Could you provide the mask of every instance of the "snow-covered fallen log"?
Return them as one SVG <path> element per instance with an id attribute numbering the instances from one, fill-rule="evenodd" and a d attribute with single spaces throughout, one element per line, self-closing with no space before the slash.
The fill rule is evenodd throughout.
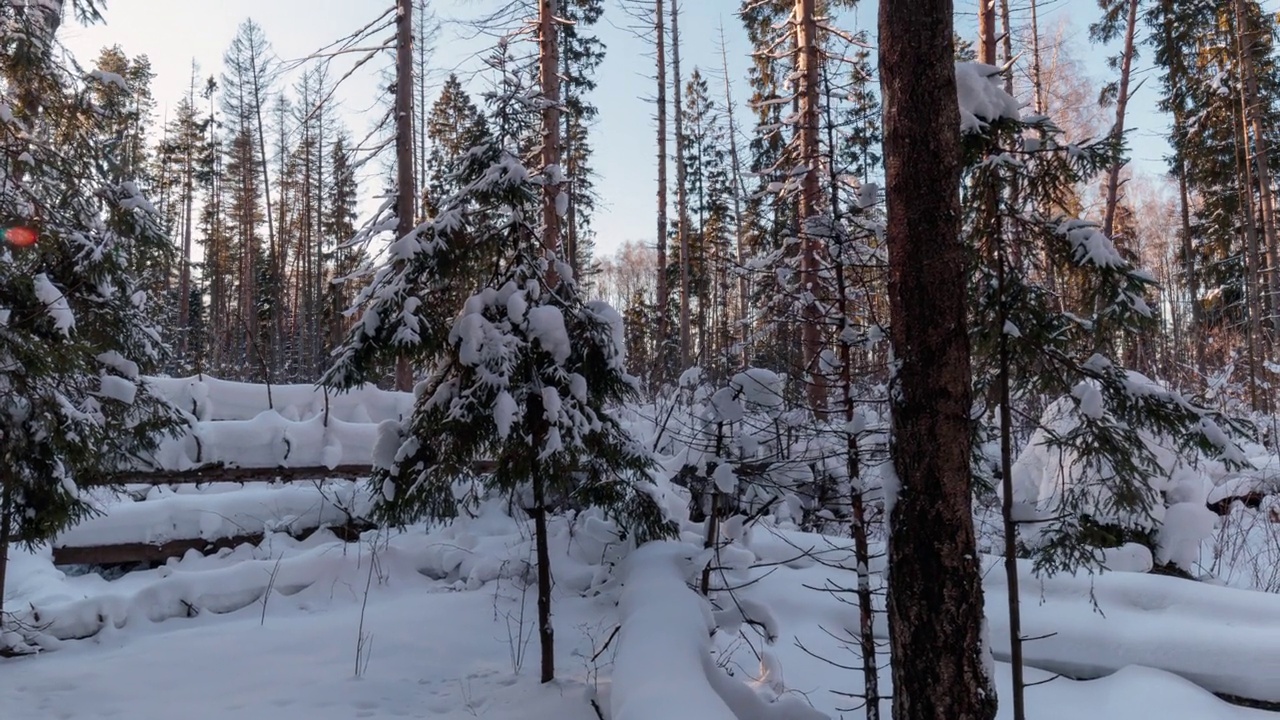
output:
<path id="1" fill-rule="evenodd" d="M 182 437 L 164 440 L 153 459 L 156 469 L 181 471 L 212 464 L 220 464 L 233 467 L 335 467 L 345 465 L 370 465 L 379 425 L 366 422 L 349 422 L 335 418 L 325 421 L 322 415 L 295 421 L 274 410 L 267 410 L 247 420 L 196 421 Z"/>
<path id="2" fill-rule="evenodd" d="M 1264 702 L 1280 701 L 1280 595 L 1235 589 L 1158 575 L 1118 572 L 1109 572 L 1094 576 L 1065 574 L 1041 579 L 1032 576 L 1029 563 L 1020 562 L 1023 634 L 1027 637 L 1050 636 L 1023 644 L 1027 664 L 1074 677 L 1088 678 L 1105 676 L 1131 665 L 1159 668 L 1187 679 L 1208 690 Z M 1007 609 L 1004 603 L 1006 583 L 1002 569 L 991 567 L 997 559 L 986 557 L 986 612 L 993 632 L 992 645 L 998 659 L 1007 660 L 1009 634 Z"/>
<path id="3" fill-rule="evenodd" d="M 621 626 L 611 688 L 611 707 L 613 720 L 651 720 L 656 717 L 671 720 L 738 720 L 721 697 L 712 689 L 704 669 L 704 659 L 708 653 L 713 620 L 708 605 L 689 589 L 685 581 L 689 547 L 668 543 L 653 543 L 639 549 L 627 559 L 625 573 L 625 585 L 620 601 Z"/>
<path id="4" fill-rule="evenodd" d="M 32 551 L 12 550 L 5 609 L 14 609 L 12 628 L 26 628 L 22 636 L 0 637 L 0 650 L 24 645 L 55 649 L 61 641 L 95 636 L 99 631 L 208 613 L 230 613 L 266 601 L 272 594 L 290 597 L 294 604 L 332 602 L 334 592 L 357 601 L 360 590 L 370 581 L 369 555 L 377 553 L 377 582 L 393 577 L 398 588 L 421 583 L 438 591 L 442 587 L 475 591 L 486 583 L 501 579 L 529 583 L 532 542 L 525 519 L 514 520 L 504 513 L 505 503 L 485 502 L 473 516 L 423 532 L 422 527 L 407 532 L 366 531 L 360 543 L 347 543 L 324 528 L 300 541 L 284 533 L 266 532 L 261 544 L 242 544 L 207 557 L 193 551 L 158 568 L 128 573 L 110 582 L 95 574 L 69 575 L 52 564 L 53 550 L 46 545 Z M 597 544 L 558 517 L 552 521 L 550 543 L 557 557 L 557 583 L 578 593 L 600 585 L 609 575 L 602 563 L 614 561 L 612 554 L 599 555 Z M 243 494 L 241 490 L 181 495 L 206 501 Z M 156 500 L 128 504 L 138 506 L 138 513 L 161 505 Z M 154 521 L 140 518 L 159 537 L 165 533 Z M 105 527 L 95 540 L 118 538 L 125 536 L 109 534 Z M 180 517 L 179 525 L 191 530 L 190 518 Z M 127 526 L 113 526 L 109 533 L 126 532 Z"/>
<path id="5" fill-rule="evenodd" d="M 28 602 L 25 608 L 16 611 L 13 626 L 29 628 L 27 643 L 48 649 L 56 647 L 59 641 L 88 638 L 108 628 L 118 629 L 142 621 L 159 622 L 173 618 L 191 617 L 206 612 L 217 614 L 234 612 L 259 602 L 270 592 L 290 597 L 327 578 L 335 587 L 340 580 L 348 587 L 360 587 L 363 580 L 361 567 L 367 567 L 368 557 L 335 549 L 335 543 L 317 541 L 299 554 L 279 558 L 247 559 L 213 568 L 188 571 L 181 568 L 163 567 L 154 572 L 160 577 L 142 584 L 124 584 L 120 590 L 76 598 L 46 594 L 40 602 Z M 414 571 L 422 573 L 420 555 L 391 546 L 379 551 L 379 562 L 384 572 L 395 572 L 402 577 L 411 577 Z"/>
<path id="6" fill-rule="evenodd" d="M 616 720 L 814 720 L 827 717 L 794 696 L 785 695 L 769 703 L 752 688 L 725 674 L 711 659 L 711 633 L 715 627 L 712 611 L 706 600 L 691 589 L 685 580 L 697 569 L 690 554 L 698 550 L 687 544 L 656 541 L 638 549 L 626 560 L 622 595 L 619 606 L 621 627 L 611 683 L 611 715 Z"/>
<path id="7" fill-rule="evenodd" d="M 274 487 L 252 486 L 230 492 L 190 494 L 164 494 L 139 502 L 124 501 L 108 505 L 103 514 L 86 520 L 62 533 L 54 544 L 59 547 L 84 547 L 139 543 L 157 545 L 175 540 L 199 539 L 209 541 L 238 536 L 280 532 L 294 533 L 327 525 L 340 525 L 367 515 L 371 505 L 369 494 L 361 484 L 347 481 Z"/>
<path id="8" fill-rule="evenodd" d="M 403 418 L 412 410 L 413 397 L 411 393 L 387 391 L 368 385 L 345 392 L 328 391 L 313 384 L 253 384 L 222 380 L 203 375 L 180 378 L 148 377 L 147 381 L 160 395 L 201 421 L 250 420 L 267 410 L 274 410 L 284 417 L 295 421 L 327 416 L 332 419 L 355 423 L 378 423 L 384 420 Z"/>

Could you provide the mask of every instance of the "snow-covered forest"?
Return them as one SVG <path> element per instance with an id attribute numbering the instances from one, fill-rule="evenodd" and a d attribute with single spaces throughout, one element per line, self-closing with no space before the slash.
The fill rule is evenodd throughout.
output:
<path id="1" fill-rule="evenodd" d="M 1280 711 L 1280 255 L 1275 191 L 1280 187 L 1280 20 L 1259 0 L 494 0 L 382 0 L 300 55 L 279 52 L 262 24 L 244 17 L 217 66 L 159 64 L 126 43 L 77 52 L 84 28 L 113 28 L 113 0 L 10 0 L 0 5 L 0 718 L 328 718 L 444 717 L 544 720 L 1051 720 L 1055 718 L 1263 719 Z M 622 96 L 644 102 L 643 171 L 600 149 L 621 137 L 600 108 Z M 617 189 L 652 199 L 641 226 L 616 235 Z M 605 63 L 617 36 L 643 49 L 620 71 Z M 155 21 L 148 35 L 201 33 Z M 296 35 L 319 22 L 298 3 Z M 701 2 L 724 5 L 714 26 Z"/>

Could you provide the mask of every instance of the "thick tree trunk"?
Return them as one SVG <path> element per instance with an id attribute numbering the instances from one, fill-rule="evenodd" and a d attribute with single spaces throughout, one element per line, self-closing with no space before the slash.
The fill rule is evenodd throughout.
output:
<path id="1" fill-rule="evenodd" d="M 796 0 L 795 10 L 796 32 L 796 74 L 799 79 L 799 121 L 798 125 L 800 162 L 806 169 L 801 186 L 799 208 L 799 225 L 801 240 L 801 292 L 810 294 L 802 312 L 801 336 L 804 366 L 807 373 L 807 396 L 810 409 L 817 414 L 827 410 L 827 380 L 820 362 L 822 347 L 822 315 L 819 305 L 821 240 L 813 234 L 810 222 L 817 219 L 820 205 L 819 166 L 819 56 L 815 0 Z"/>
<path id="2" fill-rule="evenodd" d="M 953 59 L 952 0 L 882 0 L 879 7 L 880 68 L 884 115 L 884 153 L 886 164 L 887 232 L 890 272 L 891 335 L 897 367 L 892 415 L 893 462 L 900 485 L 890 517 L 888 617 L 893 654 L 894 720 L 991 720 L 996 710 L 995 688 L 986 670 L 988 652 L 983 639 L 983 596 L 972 521 L 970 492 L 971 376 L 966 318 L 966 250 L 961 241 L 959 120 Z"/>
<path id="3" fill-rule="evenodd" d="M 413 25 L 412 20 L 413 0 L 398 0 L 399 14 L 397 25 L 397 69 L 395 102 L 396 122 L 397 200 L 397 237 L 403 237 L 414 229 L 416 195 L 414 174 L 413 99 Z M 401 355 L 397 359 L 395 371 L 395 388 L 403 392 L 411 391 L 413 386 L 413 372 L 407 357 Z"/>
<path id="4" fill-rule="evenodd" d="M 1118 93 L 1116 101 L 1116 119 L 1112 129 L 1112 137 L 1118 144 L 1123 138 L 1127 105 L 1129 99 L 1132 62 L 1135 51 L 1135 39 L 1139 0 L 1129 0 L 1128 15 L 1121 64 Z M 1124 163 L 1118 160 L 1108 170 L 1103 231 L 1108 238 L 1112 237 L 1118 201 L 1119 177 Z"/>
<path id="5" fill-rule="evenodd" d="M 663 0 L 654 0 L 655 48 L 656 53 L 657 159 L 657 246 L 656 310 L 658 316 L 655 349 L 654 386 L 664 381 L 668 372 L 668 333 L 669 293 L 667 271 L 667 123 L 665 37 L 665 17 Z"/>
<path id="6" fill-rule="evenodd" d="M 672 81 L 677 185 L 677 240 L 680 250 L 680 325 L 679 348 L 681 373 L 692 365 L 691 345 L 691 264 L 688 227 L 688 207 L 684 153 L 683 109 L 681 99 L 681 76 L 679 55 L 680 45 L 678 24 L 679 14 L 679 0 L 671 0 L 671 33 Z"/>

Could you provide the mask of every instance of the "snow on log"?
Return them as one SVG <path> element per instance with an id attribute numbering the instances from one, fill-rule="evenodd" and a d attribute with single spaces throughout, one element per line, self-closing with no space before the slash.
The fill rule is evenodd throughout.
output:
<path id="1" fill-rule="evenodd" d="M 377 423 L 383 420 L 406 418 L 414 406 L 412 393 L 386 391 L 368 384 L 345 392 L 329 391 L 312 384 L 257 384 L 227 381 L 205 376 L 192 376 L 183 378 L 146 377 L 145 381 L 153 391 L 200 420 L 251 420 L 266 410 L 274 410 L 289 420 L 302 420 L 325 416 L 327 407 L 328 417 L 352 423 Z"/>
<path id="2" fill-rule="evenodd" d="M 620 602 L 621 627 L 612 679 L 611 706 L 613 720 L 739 720 L 711 685 L 705 671 L 704 659 L 708 656 L 713 620 L 707 603 L 685 584 L 690 547 L 661 542 L 648 544 L 633 553 L 625 563 L 625 583 Z"/>
<path id="3" fill-rule="evenodd" d="M 1028 561 L 1018 561 L 1024 598 L 1021 606 L 1024 635 L 1039 638 L 1023 645 L 1026 664 L 1080 679 L 1105 676 L 1132 665 L 1152 667 L 1176 674 L 1210 691 L 1265 702 L 1280 702 L 1280 607 L 1280 596 L 1149 574 L 1109 572 L 1094 576 L 1065 574 L 1035 579 Z M 988 616 L 993 632 L 992 646 L 998 659 L 1007 660 L 1009 631 L 1003 572 L 984 572 Z M 999 559 L 989 557 L 984 560 L 988 568 Z"/>
<path id="4" fill-rule="evenodd" d="M 710 650 L 714 618 L 708 602 L 689 587 L 685 579 L 695 571 L 692 555 L 702 549 L 672 542 L 656 542 L 638 549 L 627 559 L 624 568 L 624 585 L 619 608 L 621 626 L 611 685 L 611 707 L 613 720 L 825 720 L 826 716 L 795 696 L 787 694 L 770 701 L 758 694 L 753 687 L 725 674 L 714 662 Z"/>
<path id="5" fill-rule="evenodd" d="M 160 545 L 177 540 L 212 540 L 273 532 L 297 533 L 325 525 L 344 525 L 353 518 L 366 517 L 371 505 L 369 494 L 361 484 L 348 481 L 313 485 L 294 485 L 283 487 L 252 487 L 216 494 L 174 494 L 136 502 L 121 502 L 107 506 L 105 514 L 87 519 L 59 535 L 56 541 L 57 547 L 85 547 L 130 544 Z"/>

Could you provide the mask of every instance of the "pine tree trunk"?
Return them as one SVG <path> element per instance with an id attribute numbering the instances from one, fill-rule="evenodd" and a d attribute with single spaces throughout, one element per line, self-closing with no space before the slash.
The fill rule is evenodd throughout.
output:
<path id="1" fill-rule="evenodd" d="M 801 186 L 799 202 L 799 228 L 801 240 L 800 292 L 810 294 L 810 300 L 803 306 L 801 336 L 804 368 L 808 374 L 806 387 L 809 406 L 814 413 L 824 413 L 827 408 L 827 381 L 820 360 L 822 348 L 822 315 L 818 303 L 820 295 L 820 239 L 813 234 L 810 222 L 818 218 L 820 201 L 819 170 L 819 57 L 815 0 L 796 0 L 795 10 L 796 26 L 796 74 L 799 79 L 799 121 L 798 125 L 800 162 L 806 169 Z"/>
<path id="2" fill-rule="evenodd" d="M 416 196 L 413 168 L 414 157 L 413 142 L 413 27 L 412 20 L 413 0 L 398 0 L 399 16 L 397 24 L 397 70 L 395 103 L 396 119 L 397 207 L 397 237 L 403 237 L 411 233 L 414 227 Z M 402 355 L 397 358 L 395 372 L 395 386 L 398 391 L 407 392 L 413 389 L 413 372 L 407 357 Z"/>
<path id="3" fill-rule="evenodd" d="M 953 3 L 949 0 L 882 0 L 879 7 L 879 52 L 884 113 L 884 143 L 890 283 L 891 337 L 898 366 L 892 410 L 893 463 L 901 486 L 890 516 L 888 616 L 891 647 L 895 720 L 991 720 L 997 707 L 994 685 L 985 668 L 988 651 L 983 640 L 983 595 L 971 513 L 970 456 L 972 437 L 969 341 L 966 326 L 967 252 L 961 240 L 959 119 L 953 59 Z"/>
<path id="4" fill-rule="evenodd" d="M 1116 101 L 1116 119 L 1112 129 L 1112 138 L 1118 144 L 1123 138 L 1130 84 L 1132 62 L 1135 51 L 1135 38 L 1139 0 L 1129 0 L 1128 15 L 1121 64 L 1118 93 Z M 1113 237 L 1114 223 L 1118 201 L 1119 178 L 1123 163 L 1119 160 L 1108 169 L 1103 232 L 1109 238 Z"/>
<path id="5" fill-rule="evenodd" d="M 655 349 L 654 386 L 665 380 L 668 372 L 668 335 L 669 293 L 667 273 L 667 144 L 666 99 L 665 18 L 663 0 L 654 0 L 654 9 L 656 65 L 657 153 L 657 268 L 656 291 L 657 331 Z"/>
<path id="6" fill-rule="evenodd" d="M 979 0 L 978 18 L 979 26 L 979 49 L 978 58 L 979 62 L 994 66 L 997 61 L 997 34 L 995 0 Z"/>
<path id="7" fill-rule="evenodd" d="M 539 80 L 543 100 L 542 119 L 542 140 L 541 157 L 545 174 L 554 171 L 559 177 L 564 175 L 561 167 L 560 104 L 559 46 L 556 16 L 558 0 L 539 0 Z M 561 218 L 557 208 L 557 197 L 563 191 L 559 183 L 546 182 L 543 186 L 543 213 L 542 248 L 548 259 L 561 261 Z M 548 268 L 546 283 L 549 288 L 555 288 L 560 282 L 553 263 Z"/>
<path id="8" fill-rule="evenodd" d="M 1277 276 L 1277 236 L 1274 204 L 1270 176 L 1268 139 L 1259 116 L 1258 106 L 1260 101 L 1254 61 L 1254 31 L 1248 27 L 1248 18 L 1243 0 L 1233 0 L 1236 17 L 1236 29 L 1244 87 L 1242 95 L 1243 111 L 1253 134 L 1253 152 L 1249 153 L 1256 175 L 1268 267 L 1264 277 L 1268 291 L 1262 303 L 1269 311 L 1269 329 L 1273 336 L 1276 329 L 1276 311 L 1280 304 L 1280 280 Z M 1246 148 L 1250 147 L 1246 133 Z"/>
<path id="9" fill-rule="evenodd" d="M 539 79 L 543 98 L 542 123 L 542 156 L 544 176 L 554 167 L 558 176 L 561 161 L 559 53 L 557 18 L 557 0 L 539 0 Z M 551 617 L 551 572 L 547 533 L 545 483 L 540 469 L 535 461 L 532 478 L 538 578 L 538 616 L 541 658 L 541 682 L 546 683 L 555 679 L 554 656 L 554 634 Z M 557 207 L 557 197 L 561 191 L 559 183 L 546 182 L 544 186 L 542 245 L 549 262 L 546 279 L 546 286 L 553 290 L 560 284 L 554 263 L 560 260 L 560 218 Z M 539 448 L 547 433 L 544 427 L 537 432 Z"/>
<path id="10" fill-rule="evenodd" d="M 672 82 L 676 162 L 677 204 L 677 240 L 680 250 L 680 338 L 679 342 L 680 368 L 682 372 L 691 366 L 691 296 L 690 279 L 691 265 L 688 225 L 688 210 L 683 123 L 684 111 L 681 100 L 680 42 L 678 25 L 679 13 L 679 0 L 670 0 L 671 12 L 670 20 L 671 26 Z"/>

